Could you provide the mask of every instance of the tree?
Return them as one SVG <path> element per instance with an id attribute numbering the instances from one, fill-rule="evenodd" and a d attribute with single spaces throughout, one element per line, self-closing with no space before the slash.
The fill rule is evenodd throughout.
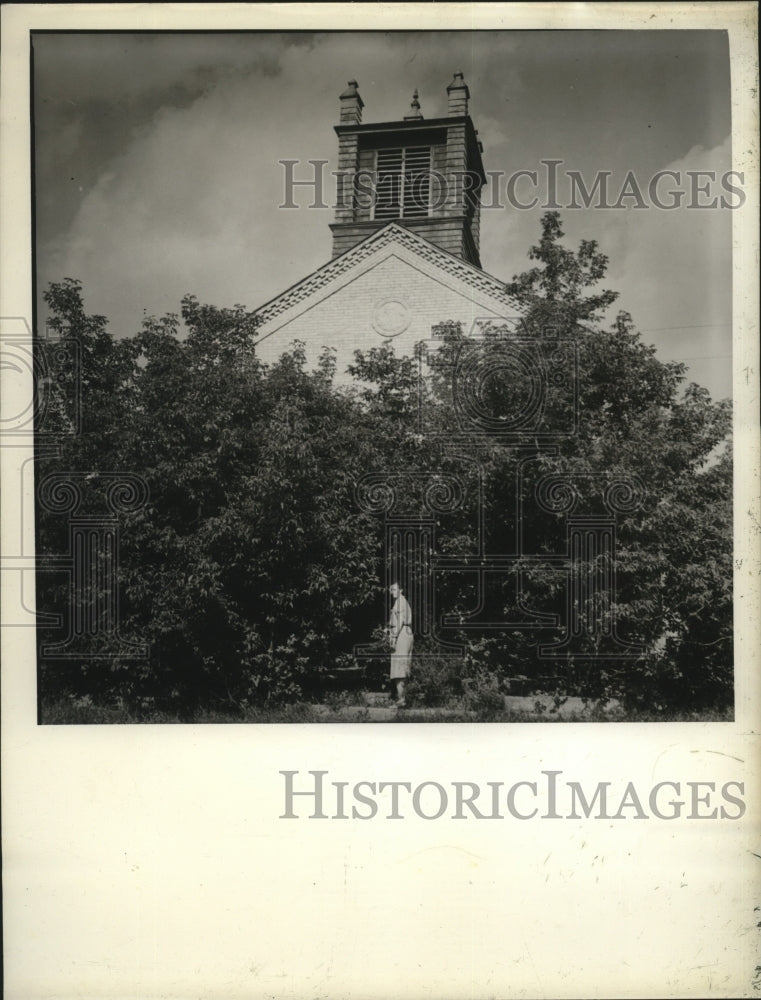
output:
<path id="1" fill-rule="evenodd" d="M 137 336 L 115 342 L 106 332 L 104 319 L 85 315 L 79 285 L 70 281 L 51 288 L 47 299 L 57 318 L 83 343 L 83 381 L 97 385 L 85 400 L 87 416 L 82 434 L 68 443 L 63 458 L 46 460 L 42 475 L 59 468 L 73 473 L 124 469 L 145 479 L 150 493 L 145 507 L 122 517 L 119 586 L 122 636 L 150 644 L 150 659 L 140 662 L 104 657 L 63 668 L 52 661 L 42 672 L 43 696 L 65 690 L 121 699 L 135 709 L 171 711 L 187 718 L 203 706 L 236 710 L 247 704 L 292 699 L 314 689 L 318 678 L 347 659 L 353 641 L 366 637 L 378 611 L 377 523 L 351 508 L 353 484 L 377 459 L 376 439 L 369 416 L 350 395 L 333 390 L 331 357 L 326 356 L 317 372 L 307 373 L 299 344 L 269 370 L 258 361 L 252 348 L 255 319 L 240 307 L 223 311 L 186 298 L 182 306 L 183 336 L 178 317 L 147 318 Z M 42 509 L 40 538 L 65 548 L 65 521 Z M 74 594 L 74 601 L 87 601 L 91 595 Z"/>
<path id="2" fill-rule="evenodd" d="M 629 707 L 653 712 L 727 710 L 732 702 L 731 613 L 731 414 L 729 401 L 713 402 L 704 388 L 684 383 L 685 365 L 657 360 L 655 349 L 644 344 L 627 313 L 619 313 L 610 329 L 602 328 L 598 314 L 615 300 L 615 293 L 588 291 L 604 276 L 607 261 L 593 242 L 584 241 L 576 253 L 559 244 L 563 234 L 557 212 L 542 218 L 542 240 L 528 255 L 542 264 L 509 282 L 507 289 L 523 318 L 523 338 L 534 339 L 537 359 L 558 352 L 561 343 L 571 344 L 577 356 L 577 376 L 547 390 L 543 426 L 557 433 L 550 446 L 535 439 L 536 459 L 522 464 L 523 507 L 520 526 L 525 545 L 523 600 L 537 611 L 561 615 L 567 624 L 568 569 L 537 565 L 538 557 L 564 551 L 564 514 L 543 510 L 536 497 L 542 483 L 555 479 L 559 489 L 574 490 L 577 514 L 602 515 L 605 483 L 636 482 L 642 501 L 616 513 L 615 597 L 610 608 L 599 604 L 599 595 L 575 595 L 573 613 L 592 626 L 586 648 L 543 665 L 536 659 L 536 646 L 558 639 L 557 630 L 485 632 L 470 646 L 499 673 L 557 672 L 552 684 L 594 700 L 618 697 Z M 481 449 L 490 551 L 512 552 L 516 530 L 514 499 L 518 451 L 500 442 L 496 429 L 492 446 Z M 517 334 L 509 329 L 468 346 L 482 355 L 481 370 L 491 373 L 479 400 L 499 423 L 500 414 L 507 413 L 516 392 L 509 366 L 503 360 Z M 513 577 L 505 576 L 501 588 L 493 587 L 483 617 L 496 621 L 521 618 Z M 605 617 L 614 616 L 621 639 L 643 648 L 640 656 L 620 661 L 607 657 L 598 642 Z M 451 336 L 438 361 L 439 373 L 451 371 L 468 345 L 461 333 Z M 575 568 L 586 581 L 602 566 L 600 553 L 591 552 L 588 557 L 575 556 Z M 437 379 L 443 426 L 452 421 L 446 379 Z"/>
<path id="3" fill-rule="evenodd" d="M 519 675 L 536 689 L 579 694 L 593 702 L 619 698 L 626 708 L 661 717 L 678 712 L 727 712 L 732 702 L 730 404 L 685 381 L 685 366 L 659 360 L 624 312 L 606 329 L 599 317 L 616 293 L 595 291 L 608 263 L 591 240 L 572 251 L 563 246 L 560 218 L 553 212 L 543 218 L 541 240 L 528 254 L 537 265 L 507 284 L 523 327 L 498 327 L 475 341 L 453 328 L 429 359 L 432 376 L 421 384 L 414 359 L 397 357 L 388 346 L 356 355 L 353 389 L 337 388 L 330 351 L 308 372 L 303 345 L 295 344 L 268 368 L 255 355 L 256 317 L 240 306 L 223 310 L 184 298 L 180 316 L 147 317 L 135 336 L 112 339 L 103 317 L 86 315 L 78 282 L 53 284 L 46 295 L 54 320 L 81 341 L 84 418 L 81 435 L 63 438 L 60 455 L 41 454 L 37 482 L 54 473 L 79 474 L 85 511 L 97 510 L 104 472 L 129 471 L 147 483 L 147 502 L 122 516 L 118 583 L 123 637 L 151 644 L 148 660 L 114 658 L 106 642 L 94 658 L 42 665 L 42 700 L 66 692 L 125 702 L 134 710 L 194 719 L 204 707 L 230 711 L 322 694 L 327 676 L 352 662 L 353 644 L 367 641 L 383 614 L 384 552 L 383 520 L 357 505 L 356 489 L 367 472 L 394 478 L 398 503 L 414 508 L 420 483 L 458 482 L 462 497 L 436 516 L 437 554 L 454 557 L 461 567 L 435 576 L 440 608 L 465 621 L 481 601 L 480 621 L 535 623 L 532 628 L 444 629 L 445 639 L 466 645 L 465 663 L 445 670 L 451 684 L 464 674 L 486 678 L 489 697 Z M 573 496 L 579 515 L 608 516 L 611 483 L 621 495 L 615 518 L 616 552 L 567 553 L 565 497 Z M 494 572 L 480 595 L 473 570 L 480 553 L 514 553 L 518 535 L 523 545 L 515 571 Z M 61 553 L 68 543 L 66 519 L 38 506 L 39 551 Z M 526 404 L 531 379 L 541 388 L 536 426 L 510 441 L 500 432 Z M 453 446 L 463 435 L 463 401 L 470 392 L 486 421 L 475 445 Z M 575 645 L 551 660 L 537 658 L 537 646 L 557 644 L 573 617 L 584 624 Z M 69 594 L 60 579 L 42 582 L 38 603 L 44 609 L 64 609 Z M 582 581 L 615 570 L 615 587 L 569 590 L 569 558 Z M 641 648 L 639 655 L 617 661 L 603 642 L 615 618 L 619 639 Z M 54 416 L 64 429 L 72 418 L 64 405 Z M 91 600 L 94 594 L 73 594 L 74 603 Z"/>
<path id="4" fill-rule="evenodd" d="M 513 278 L 506 286 L 508 294 L 516 305 L 524 311 L 529 325 L 538 330 L 549 328 L 568 329 L 583 321 L 594 322 L 618 298 L 618 293 L 608 290 L 585 296 L 584 289 L 591 287 L 604 277 L 607 269 L 608 258 L 598 250 L 596 241 L 583 240 L 575 253 L 560 244 L 563 234 L 559 213 L 553 210 L 542 217 L 542 235 L 539 243 L 531 247 L 528 253 L 530 259 L 539 261 L 542 266 L 532 268 Z"/>

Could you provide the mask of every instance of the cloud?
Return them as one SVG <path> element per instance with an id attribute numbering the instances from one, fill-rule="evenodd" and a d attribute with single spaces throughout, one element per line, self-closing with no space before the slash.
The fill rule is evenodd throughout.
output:
<path id="1" fill-rule="evenodd" d="M 239 71 L 247 72 L 256 67 L 263 73 L 278 74 L 280 54 L 292 47 L 309 48 L 312 35 L 298 33 L 271 35 L 260 33 L 217 34 L 213 33 L 98 33 L 97 37 L 84 33 L 73 32 L 65 34 L 36 34 L 33 39 L 36 89 L 41 99 L 74 105 L 86 103 L 96 98 L 110 103 L 123 103 L 141 95 L 154 95 L 178 86 L 196 91 L 210 88 L 216 81 Z"/>
<path id="2" fill-rule="evenodd" d="M 102 164 L 85 195 L 76 199 L 74 216 L 63 233 L 44 232 L 39 247 L 42 283 L 68 275 L 83 279 L 89 308 L 110 316 L 118 330 L 127 332 L 139 324 L 143 309 L 151 313 L 177 309 L 182 294 L 190 292 L 219 304 L 241 302 L 254 308 L 330 258 L 330 210 L 283 210 L 284 172 L 279 159 L 298 158 L 297 178 L 309 177 L 308 159 L 326 160 L 326 203 L 332 201 L 336 138 L 329 123 L 338 121 L 338 95 L 349 77 L 359 76 L 368 120 L 392 120 L 403 116 L 414 86 L 419 88 L 426 117 L 446 114 L 446 87 L 455 68 L 471 71 L 478 53 L 462 45 L 468 34 L 438 39 L 436 63 L 431 62 L 426 34 L 406 33 L 389 40 L 370 33 L 356 36 L 327 35 L 310 44 L 290 45 L 273 38 L 271 59 L 263 61 L 260 38 L 246 50 L 238 43 L 208 80 L 206 88 L 183 107 L 162 102 L 167 91 L 154 91 L 156 107 L 124 138 L 123 146 Z M 150 51 L 140 57 L 151 72 L 138 84 L 126 83 L 121 69 L 105 87 L 105 93 L 126 95 L 199 79 L 198 54 L 183 52 L 183 58 L 164 71 L 149 58 Z M 78 85 L 110 55 L 117 56 L 117 42 L 96 55 L 90 53 Z M 299 190 L 296 203 L 308 204 L 308 191 Z M 394 79 L 390 79 L 389 53 L 394 53 Z M 216 55 L 204 48 L 203 57 L 213 61 Z"/>
<path id="3" fill-rule="evenodd" d="M 282 210 L 285 157 L 300 160 L 297 177 L 305 177 L 308 159 L 327 160 L 326 178 L 335 165 L 338 95 L 351 78 L 359 79 L 366 121 L 393 121 L 405 114 L 413 88 L 418 88 L 425 118 L 446 115 L 446 88 L 455 70 L 462 70 L 472 91 L 471 110 L 484 145 L 486 170 L 541 169 L 541 157 L 560 157 L 590 180 L 596 169 L 612 169 L 618 182 L 631 167 L 644 187 L 655 169 L 724 171 L 729 165 L 729 144 L 698 146 L 694 139 L 710 134 L 671 109 L 660 118 L 652 87 L 644 80 L 641 95 L 626 77 L 628 107 L 610 133 L 595 98 L 600 72 L 580 49 L 572 59 L 567 38 L 527 38 L 525 33 L 367 33 L 362 34 L 199 36 L 162 48 L 168 39 L 136 44 L 120 54 L 121 36 L 76 43 L 66 52 L 48 49 L 41 63 L 40 94 L 58 94 L 49 131 L 41 136 L 47 170 L 38 171 L 38 262 L 41 287 L 66 275 L 83 279 L 87 308 L 110 316 L 116 334 L 134 333 L 144 313 L 177 312 L 182 295 L 189 292 L 220 306 L 241 302 L 253 309 L 329 259 L 331 210 L 307 210 L 308 191 L 296 193 L 301 210 Z M 730 293 L 730 211 L 562 211 L 568 244 L 595 238 L 610 258 L 608 287 L 621 290 L 620 303 L 667 356 L 726 355 Z M 528 213 L 512 209 L 483 211 L 482 258 L 486 269 L 505 280 L 529 266 L 526 253 L 539 236 L 540 207 Z M 682 90 L 702 80 L 700 65 L 685 77 L 684 58 L 674 79 Z M 720 364 L 697 380 L 729 386 Z M 611 108 L 617 99 L 616 76 L 599 93 Z M 556 73 L 548 73 L 560 45 L 565 53 Z M 664 150 L 690 150 L 665 164 Z M 590 96 L 590 107 L 578 103 L 582 90 Z M 74 110 L 68 117 L 62 109 L 68 100 Z"/>
<path id="4" fill-rule="evenodd" d="M 569 186 L 562 183 L 566 164 L 559 165 L 558 198 L 565 245 L 575 248 L 582 239 L 597 240 L 600 250 L 610 258 L 607 274 L 600 285 L 620 293 L 607 318 L 611 320 L 619 309 L 630 312 L 646 343 L 655 344 L 662 359 L 685 360 L 689 366 L 688 378 L 709 387 L 715 396 L 731 396 L 732 210 L 720 207 L 723 194 L 731 204 L 737 204 L 737 196 L 727 196 L 720 180 L 731 167 L 731 145 L 729 137 L 712 149 L 696 145 L 678 159 L 654 166 L 653 170 L 633 173 L 648 207 L 644 209 L 568 208 Z M 529 246 L 538 242 L 541 217 L 547 209 L 543 168 L 536 163 L 539 183 L 536 193 L 520 187 L 519 195 L 527 200 L 533 192 L 539 195 L 540 205 L 528 212 L 508 206 L 484 211 L 482 254 L 487 270 L 504 279 L 533 266 L 526 256 Z M 649 180 L 659 169 L 674 171 L 679 181 L 666 177 L 658 188 L 662 202 L 668 205 L 670 188 L 684 191 L 681 208 L 662 210 L 653 205 L 648 193 Z M 611 172 L 609 202 L 616 203 L 628 169 L 624 166 Z M 594 172 L 581 171 L 588 189 L 593 188 Z M 707 204 L 717 199 L 715 208 L 690 208 L 691 203 Z M 692 184 L 709 189 L 693 197 Z"/>
<path id="5" fill-rule="evenodd" d="M 689 362 L 689 378 L 712 387 L 717 396 L 731 395 L 732 210 L 721 206 L 721 178 L 731 167 L 731 144 L 729 136 L 721 145 L 708 149 L 696 145 L 682 157 L 663 166 L 681 178 L 679 183 L 672 179 L 673 188 L 685 191 L 682 207 L 672 210 L 629 210 L 621 220 L 619 212 L 595 213 L 609 216 L 600 235 L 610 249 L 611 263 L 609 279 L 622 293 L 617 306 L 631 312 L 646 341 L 657 344 L 662 356 Z M 707 186 L 711 193 L 694 197 L 697 204 L 710 204 L 715 197 L 719 203 L 713 208 L 689 207 L 693 201 L 692 183 Z M 688 172 L 707 172 L 695 182 Z M 647 178 L 639 186 L 646 188 Z"/>
<path id="6" fill-rule="evenodd" d="M 183 293 L 192 292 L 220 304 L 233 300 L 255 305 L 288 274 L 289 247 L 304 239 L 312 219 L 298 221 L 277 209 L 282 200 L 282 170 L 277 161 L 285 155 L 301 156 L 305 149 L 327 160 L 333 153 L 333 138 L 305 120 L 301 129 L 303 148 L 290 149 L 286 137 L 290 131 L 275 114 L 261 115 L 261 107 L 289 106 L 288 80 L 257 72 L 226 77 L 185 108 L 162 107 L 143 125 L 122 153 L 112 158 L 84 198 L 68 231 L 42 248 L 45 276 L 54 279 L 67 275 L 82 278 L 90 309 L 107 314 L 129 333 L 139 322 L 143 308 L 150 312 L 176 311 Z M 327 214 L 322 211 L 322 226 L 327 234 Z"/>

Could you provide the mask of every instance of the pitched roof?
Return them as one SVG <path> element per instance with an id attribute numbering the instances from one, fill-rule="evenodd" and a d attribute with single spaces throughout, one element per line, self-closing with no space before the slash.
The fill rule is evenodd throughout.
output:
<path id="1" fill-rule="evenodd" d="M 384 251 L 405 250 L 456 285 L 463 285 L 503 308 L 511 308 L 504 283 L 457 256 L 446 251 L 399 224 L 391 222 L 342 254 L 319 268 L 272 299 L 255 311 L 261 325 L 268 328 L 260 339 L 267 337 L 282 324 L 272 325 L 282 314 L 291 313 L 300 303 L 307 307 L 310 299 L 330 294 L 331 286 L 339 286 L 354 273 L 375 264 Z M 291 317 L 284 317 L 282 323 Z"/>

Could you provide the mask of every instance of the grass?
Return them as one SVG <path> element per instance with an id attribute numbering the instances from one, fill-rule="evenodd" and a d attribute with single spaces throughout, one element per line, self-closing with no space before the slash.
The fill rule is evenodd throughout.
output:
<path id="1" fill-rule="evenodd" d="M 482 722 L 495 723 L 652 722 L 733 721 L 733 710 L 704 712 L 676 711 L 662 714 L 642 712 L 628 714 L 615 705 L 606 709 L 565 706 L 563 712 L 552 712 L 552 697 L 519 699 L 523 704 L 497 710 L 494 705 L 477 707 L 464 700 L 450 703 L 447 707 L 411 708 L 394 712 L 374 712 L 368 705 L 363 692 L 341 692 L 327 697 L 324 705 L 303 702 L 271 707 L 249 707 L 236 711 L 200 710 L 189 717 L 156 710 L 138 714 L 123 706 L 107 706 L 95 704 L 87 698 L 74 699 L 62 697 L 41 706 L 40 723 L 46 725 L 122 725 L 145 724 L 295 724 L 322 724 L 376 722 L 411 723 L 433 723 Z"/>

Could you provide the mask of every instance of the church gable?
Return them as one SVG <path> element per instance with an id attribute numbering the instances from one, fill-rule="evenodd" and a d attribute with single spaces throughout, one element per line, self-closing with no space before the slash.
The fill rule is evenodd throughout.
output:
<path id="1" fill-rule="evenodd" d="M 346 368 L 353 362 L 355 351 L 391 344 L 398 355 L 412 356 L 416 343 L 432 339 L 432 327 L 452 321 L 471 334 L 478 319 L 511 318 L 515 311 L 507 297 L 504 284 L 482 270 L 480 255 L 480 196 L 486 179 L 482 159 L 483 146 L 468 112 L 470 94 L 461 72 L 456 73 L 447 88 L 447 115 L 425 120 L 416 91 L 408 112 L 395 121 L 362 123 L 363 102 L 354 79 L 340 96 L 340 123 L 334 127 L 338 140 L 338 187 L 332 231 L 332 260 L 258 309 L 257 355 L 266 363 L 273 363 L 296 340 L 303 342 L 310 367 L 316 363 L 324 347 L 335 348 L 338 381 L 347 381 Z"/>
<path id="2" fill-rule="evenodd" d="M 329 263 L 258 310 L 261 331 L 256 350 L 263 361 L 272 362 L 295 340 L 304 340 L 310 364 L 315 362 L 323 346 L 336 348 L 339 374 L 353 361 L 354 351 L 392 343 L 398 354 L 411 354 L 416 342 L 430 338 L 432 326 L 447 320 L 460 321 L 467 333 L 477 317 L 509 316 L 512 311 L 502 283 L 474 266 L 442 250 L 408 230 L 392 223 Z"/>

